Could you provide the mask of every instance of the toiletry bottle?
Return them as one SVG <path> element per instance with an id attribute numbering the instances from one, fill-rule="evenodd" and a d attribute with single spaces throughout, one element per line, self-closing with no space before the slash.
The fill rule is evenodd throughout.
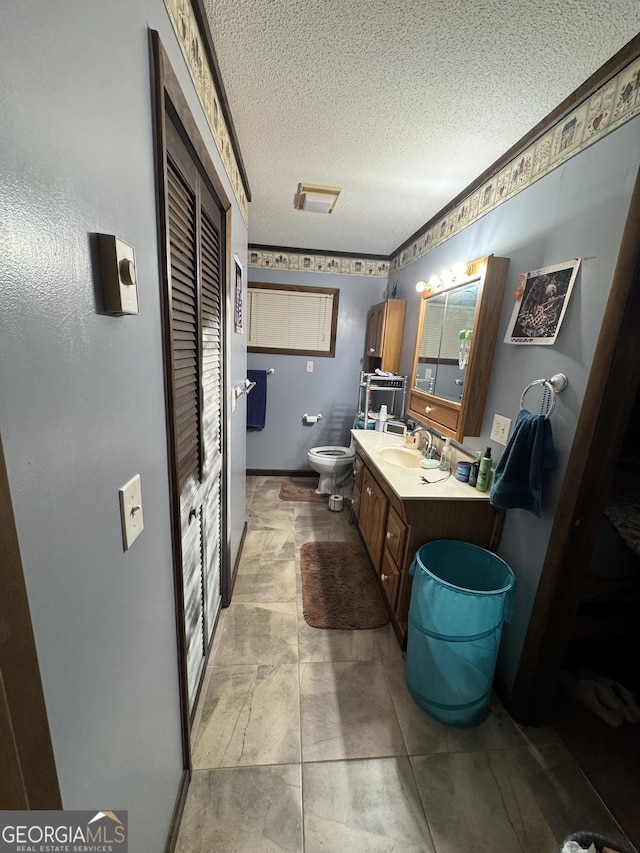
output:
<path id="1" fill-rule="evenodd" d="M 476 451 L 476 458 L 471 467 L 468 481 L 469 485 L 475 487 L 477 483 L 477 479 L 479 467 L 482 456 L 482 451 Z"/>
<path id="2" fill-rule="evenodd" d="M 376 423 L 376 429 L 381 432 L 384 432 L 384 428 L 387 417 L 387 406 L 383 404 L 380 407 L 378 419 Z"/>
<path id="3" fill-rule="evenodd" d="M 476 488 L 477 490 L 482 492 L 487 491 L 491 473 L 491 449 L 489 446 L 480 461 L 477 477 Z"/>
<path id="4" fill-rule="evenodd" d="M 451 445 L 450 447 L 451 439 L 448 437 L 443 436 L 440 438 L 444 439 L 444 444 L 441 451 L 441 457 L 439 466 L 439 470 L 450 472 L 451 450 Z"/>

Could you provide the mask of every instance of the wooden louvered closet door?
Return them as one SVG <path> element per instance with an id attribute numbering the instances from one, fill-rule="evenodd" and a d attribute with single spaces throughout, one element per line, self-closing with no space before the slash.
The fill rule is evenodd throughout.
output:
<path id="1" fill-rule="evenodd" d="M 221 552 L 221 514 L 223 479 L 222 450 L 222 364 L 221 299 L 222 276 L 221 233 L 222 218 L 217 204 L 173 125 L 167 120 L 167 182 L 170 277 L 169 309 L 173 397 L 172 411 L 174 456 L 180 509 L 180 538 L 189 706 L 193 711 L 205 659 L 221 601 L 220 584 Z"/>

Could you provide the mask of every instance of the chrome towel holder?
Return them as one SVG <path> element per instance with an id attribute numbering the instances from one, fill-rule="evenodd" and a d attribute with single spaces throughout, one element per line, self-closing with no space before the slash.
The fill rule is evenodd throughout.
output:
<path id="1" fill-rule="evenodd" d="M 524 402 L 527 392 L 535 386 L 542 385 L 544 389 L 543 396 L 540 406 L 540 414 L 544 415 L 545 419 L 548 419 L 555 407 L 556 401 L 556 395 L 564 390 L 568 386 L 568 381 L 565 374 L 559 373 L 554 375 L 549 379 L 538 379 L 533 381 L 527 385 L 522 394 L 520 400 L 520 410 L 524 409 Z"/>
<path id="2" fill-rule="evenodd" d="M 233 391 L 234 395 L 236 399 L 243 395 L 247 395 L 252 391 L 256 384 L 256 383 L 251 381 L 246 377 L 240 385 L 234 386 Z M 270 368 L 266 370 L 266 375 L 272 375 L 276 372 L 274 368 Z"/>

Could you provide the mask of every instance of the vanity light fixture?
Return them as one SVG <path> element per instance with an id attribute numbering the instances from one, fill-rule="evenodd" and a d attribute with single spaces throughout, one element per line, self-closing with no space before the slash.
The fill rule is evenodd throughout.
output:
<path id="1" fill-rule="evenodd" d="M 332 213 L 343 188 L 307 183 L 299 183 L 294 201 L 294 208 L 298 210 L 303 210 L 309 212 L 315 212 L 328 214 Z"/>
<path id="2" fill-rule="evenodd" d="M 428 283 L 422 280 L 417 282 L 415 287 L 417 292 L 421 293 L 427 290 L 441 290 L 462 283 L 466 279 L 470 277 L 471 271 L 471 265 L 464 262 L 458 262 L 452 266 L 452 270 L 444 269 L 440 275 L 434 275 L 430 277 Z"/>

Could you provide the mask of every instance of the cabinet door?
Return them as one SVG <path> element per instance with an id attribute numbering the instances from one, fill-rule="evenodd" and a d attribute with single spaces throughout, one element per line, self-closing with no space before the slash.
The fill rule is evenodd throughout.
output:
<path id="1" fill-rule="evenodd" d="M 376 481 L 366 468 L 363 476 L 362 509 L 365 518 L 361 518 L 361 530 L 369 551 L 372 561 L 378 571 L 380 566 L 384 541 L 386 519 L 388 504 L 388 499 Z"/>
<path id="2" fill-rule="evenodd" d="M 371 356 L 380 357 L 382 353 L 382 346 L 384 323 L 385 303 L 381 303 L 372 307 L 369 312 L 367 336 L 367 356 Z"/>
<path id="3" fill-rule="evenodd" d="M 382 328 L 382 337 L 380 348 L 381 362 L 380 366 L 383 371 L 396 373 L 399 369 L 406 304 L 406 300 L 389 300 L 385 304 Z"/>
<path id="4" fill-rule="evenodd" d="M 361 494 L 360 489 L 355 484 L 352 499 L 352 508 L 353 514 L 358 522 L 360 522 L 361 500 Z"/>
<path id="5" fill-rule="evenodd" d="M 354 476 L 355 484 L 361 491 L 362 487 L 362 481 L 364 468 L 365 466 L 361 456 L 357 453 L 354 468 Z"/>
<path id="6" fill-rule="evenodd" d="M 403 565 L 403 560 L 407 531 L 407 527 L 395 510 L 391 507 L 388 514 L 385 537 L 385 544 L 387 549 L 398 566 Z"/>
<path id="7" fill-rule="evenodd" d="M 396 610 L 397 598 L 401 574 L 390 555 L 387 549 L 385 548 L 382 559 L 380 575 L 384 591 L 392 611 Z"/>

